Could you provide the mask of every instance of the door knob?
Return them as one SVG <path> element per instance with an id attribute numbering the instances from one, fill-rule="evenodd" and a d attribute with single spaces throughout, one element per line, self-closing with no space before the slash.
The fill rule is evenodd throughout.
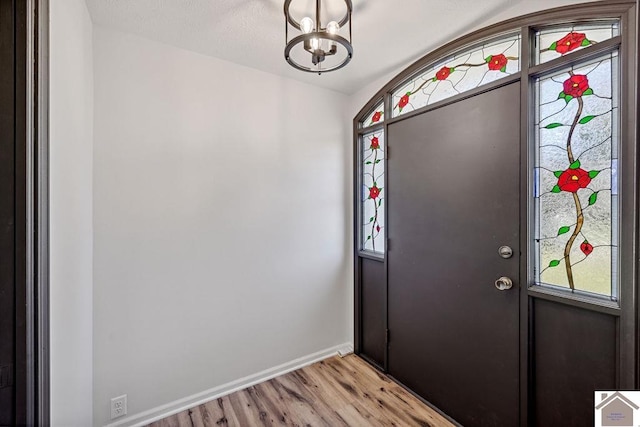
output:
<path id="1" fill-rule="evenodd" d="M 513 281 L 508 277 L 504 277 L 504 276 L 499 278 L 499 279 L 495 281 L 495 286 L 498 290 L 502 291 L 506 290 L 511 289 L 513 285 Z"/>

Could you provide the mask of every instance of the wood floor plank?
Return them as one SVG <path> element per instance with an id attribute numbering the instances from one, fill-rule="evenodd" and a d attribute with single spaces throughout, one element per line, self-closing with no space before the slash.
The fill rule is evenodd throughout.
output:
<path id="1" fill-rule="evenodd" d="M 270 425 L 276 426 L 278 425 L 283 426 L 287 426 L 287 418 L 281 406 L 277 404 L 277 398 L 272 391 L 272 389 L 265 387 L 263 383 L 249 388 L 248 391 L 250 396 L 254 402 L 266 416 L 266 419 L 270 421 Z"/>
<path id="2" fill-rule="evenodd" d="M 239 425 L 239 422 L 232 407 L 228 396 L 224 396 L 201 405 L 193 409 L 192 416 L 192 422 L 194 427 L 222 427 Z"/>
<path id="3" fill-rule="evenodd" d="M 280 379 L 276 378 L 260 385 L 260 386 L 265 394 L 271 392 L 272 397 L 271 399 L 274 405 L 278 405 L 281 409 L 283 418 L 288 426 L 298 426 L 305 425 L 305 420 L 310 419 L 310 414 L 301 414 L 299 410 L 299 406 L 306 407 L 306 402 L 301 402 L 299 394 L 284 386 L 280 381 Z"/>
<path id="4" fill-rule="evenodd" d="M 301 383 L 305 385 L 309 388 L 313 388 L 315 394 L 328 405 L 333 408 L 339 408 L 347 405 L 354 400 L 355 396 L 351 396 L 345 389 L 335 382 L 329 382 L 326 377 L 316 370 L 304 368 L 294 373 L 296 379 Z"/>
<path id="5" fill-rule="evenodd" d="M 331 378 L 336 378 L 335 380 L 339 385 L 345 399 L 349 396 L 357 396 L 357 401 L 362 403 L 363 407 L 376 413 L 377 418 L 387 422 L 386 425 L 390 425 L 395 421 L 400 422 L 404 425 L 418 425 L 412 418 L 411 414 L 406 413 L 398 408 L 395 402 L 389 402 L 389 397 L 385 391 L 380 391 L 381 387 L 364 381 L 361 377 L 354 377 L 349 371 L 338 365 L 334 365 L 327 361 L 329 363 L 320 364 L 316 372 L 320 375 L 325 375 L 325 381 L 330 381 Z M 356 409 L 360 408 L 356 405 Z"/>
<path id="6" fill-rule="evenodd" d="M 350 355 L 343 358 L 333 357 L 248 388 L 214 400 L 150 424 L 151 427 L 252 427 L 256 426 L 325 427 L 395 426 L 410 427 L 453 427 L 449 421 L 399 385 L 355 355 Z"/>
<path id="7" fill-rule="evenodd" d="M 344 365 L 352 368 L 351 372 L 359 374 L 358 377 L 359 383 L 357 387 L 366 390 L 371 390 L 371 394 L 378 403 L 382 403 L 387 405 L 392 413 L 398 418 L 402 418 L 413 425 L 451 426 L 451 424 L 429 407 L 395 383 L 368 366 L 361 359 L 352 358 L 344 361 Z M 382 383 L 387 385 L 377 387 L 376 385 Z M 328 363 L 330 367 L 333 362 L 329 359 Z"/>
<path id="8" fill-rule="evenodd" d="M 359 390 L 352 386 L 343 377 L 337 382 L 334 378 L 331 382 L 323 373 L 317 369 L 298 373 L 302 377 L 307 376 L 309 381 L 321 384 L 318 391 L 320 398 L 330 403 L 331 407 L 335 408 L 340 416 L 348 419 L 347 425 L 369 425 L 367 421 L 372 413 L 371 409 L 377 406 L 371 400 L 367 401 L 367 393 Z M 377 413 L 374 418 L 378 420 L 387 422 L 386 425 L 391 425 L 388 418 L 385 414 Z"/>
<path id="9" fill-rule="evenodd" d="M 260 410 L 252 401 L 245 389 L 229 395 L 230 402 L 234 412 L 239 422 L 239 426 L 269 426 L 269 423 L 266 421 L 267 415 Z"/>
<path id="10" fill-rule="evenodd" d="M 269 381 L 254 386 L 255 394 L 256 398 L 260 400 L 265 410 L 270 416 L 273 425 L 278 425 L 285 426 L 292 424 L 290 414 L 287 410 L 286 406 L 282 404 L 280 397 L 275 391 Z"/>
<path id="11" fill-rule="evenodd" d="M 356 403 L 352 403 L 344 406 L 339 410 L 339 413 L 343 419 L 345 419 L 349 426 L 357 426 L 380 427 L 384 426 L 384 423 L 380 420 L 376 419 L 369 413 Z"/>
<path id="12" fill-rule="evenodd" d="M 318 394 L 313 390 L 305 385 L 297 376 L 297 372 L 293 372 L 281 377 L 277 379 L 279 384 L 285 389 L 293 399 L 293 408 L 302 425 L 308 424 L 326 426 L 343 426 L 345 425 L 323 399 L 319 398 Z"/>

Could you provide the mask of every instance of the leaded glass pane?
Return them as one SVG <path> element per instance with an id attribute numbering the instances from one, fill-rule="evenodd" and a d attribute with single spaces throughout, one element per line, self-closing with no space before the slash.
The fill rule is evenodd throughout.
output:
<path id="1" fill-rule="evenodd" d="M 373 110 L 370 114 L 366 116 L 364 120 L 362 121 L 363 127 L 368 127 L 375 124 L 384 121 L 384 109 L 383 102 L 380 102 Z"/>
<path id="2" fill-rule="evenodd" d="M 385 224 L 384 215 L 384 157 L 385 150 L 384 141 L 384 130 L 363 135 L 361 142 L 361 180 L 362 186 L 361 195 L 361 240 L 362 250 L 383 254 L 385 249 L 383 228 Z"/>
<path id="3" fill-rule="evenodd" d="M 536 37 L 536 63 L 540 64 L 562 56 L 568 53 L 582 49 L 619 35 L 619 21 L 602 21 L 587 24 L 547 28 L 537 32 Z"/>
<path id="4" fill-rule="evenodd" d="M 396 90 L 393 94 L 393 106 L 392 115 L 395 117 L 475 88 L 518 72 L 520 68 L 520 39 L 518 35 L 511 35 L 477 45 L 442 61 L 431 67 Z"/>
<path id="5" fill-rule="evenodd" d="M 549 285 L 617 298 L 616 277 L 617 273 L 618 211 L 617 174 L 619 134 L 618 129 L 618 53 L 614 52 L 595 61 L 585 63 L 536 80 L 536 159 L 534 196 L 536 217 L 535 238 L 535 280 L 537 284 Z"/>

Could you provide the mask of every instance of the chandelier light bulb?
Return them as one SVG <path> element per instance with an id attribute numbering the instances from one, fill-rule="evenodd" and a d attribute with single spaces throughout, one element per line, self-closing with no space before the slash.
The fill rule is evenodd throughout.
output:
<path id="1" fill-rule="evenodd" d="M 301 31 L 305 34 L 307 34 L 312 32 L 314 28 L 314 24 L 313 20 L 309 17 L 305 17 L 300 21 L 300 25 Z"/>
<path id="2" fill-rule="evenodd" d="M 321 44 L 319 39 L 317 38 L 312 38 L 310 41 L 312 49 L 315 50 L 319 49 Z"/>
<path id="3" fill-rule="evenodd" d="M 338 34 L 340 29 L 340 26 L 336 21 L 332 21 L 328 23 L 326 29 L 328 33 L 334 35 Z"/>

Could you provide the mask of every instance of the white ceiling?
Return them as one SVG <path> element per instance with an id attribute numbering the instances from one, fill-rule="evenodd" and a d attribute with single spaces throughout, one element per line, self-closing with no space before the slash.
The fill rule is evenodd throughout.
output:
<path id="1" fill-rule="evenodd" d="M 354 57 L 350 64 L 340 70 L 320 76 L 292 69 L 284 60 L 284 27 L 283 0 L 86 0 L 94 24 L 136 34 L 164 43 L 349 94 L 353 94 L 376 79 L 422 56 L 440 45 L 489 22 L 545 7 L 576 2 L 571 0 L 353 0 L 353 35 Z M 295 0 L 291 3 L 298 11 L 313 10 L 314 0 Z M 323 5 L 327 7 L 342 0 L 324 0 Z"/>

